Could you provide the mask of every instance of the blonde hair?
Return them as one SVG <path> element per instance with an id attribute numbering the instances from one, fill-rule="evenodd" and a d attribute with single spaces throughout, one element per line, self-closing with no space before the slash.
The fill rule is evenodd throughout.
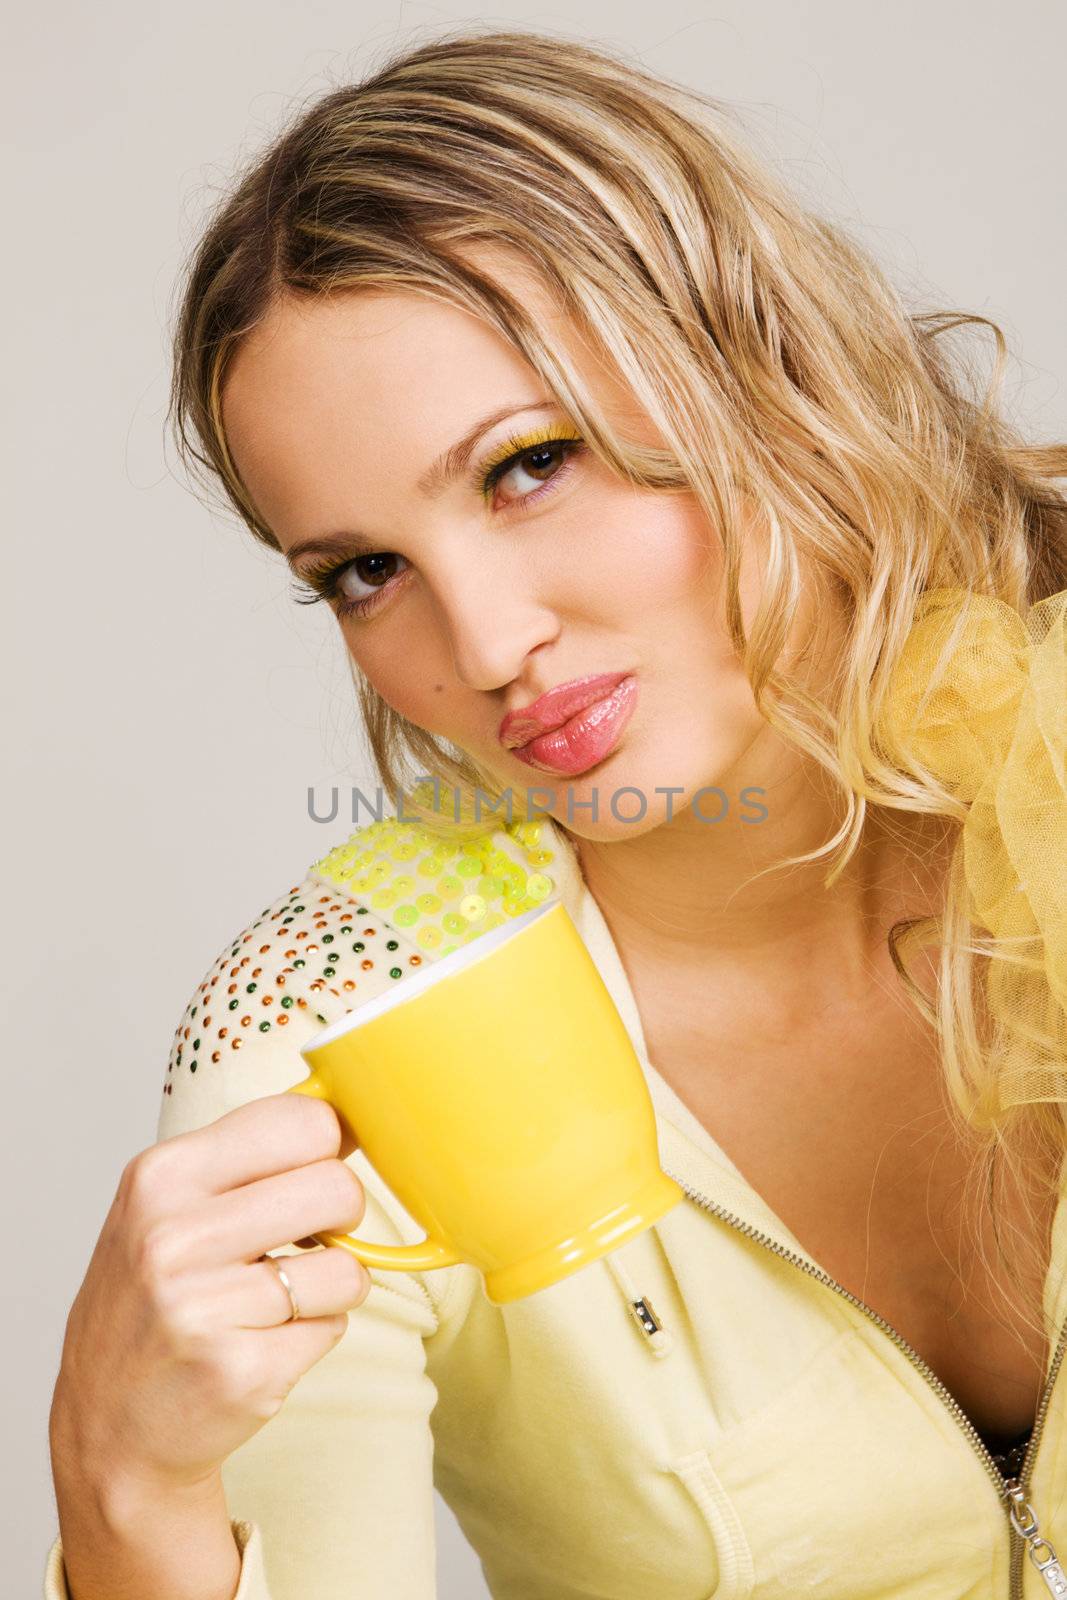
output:
<path id="1" fill-rule="evenodd" d="M 883 273 L 843 230 L 813 214 L 750 152 L 720 101 L 653 76 L 611 52 L 553 34 L 465 27 L 393 56 L 371 75 L 323 94 L 244 170 L 213 214 L 188 264 L 176 332 L 171 409 L 182 459 L 193 474 L 218 485 L 256 539 L 278 548 L 233 465 L 222 426 L 221 397 L 231 356 L 277 298 L 373 288 L 424 294 L 474 313 L 524 355 L 606 465 L 642 489 L 692 492 L 721 542 L 726 623 L 764 717 L 823 769 L 843 803 L 844 821 L 816 852 L 781 861 L 781 867 L 829 858 L 828 888 L 859 846 L 868 804 L 960 822 L 967 812 L 936 785 L 884 761 L 875 732 L 886 687 L 923 591 L 944 583 L 995 596 L 1018 611 L 1067 586 L 1067 500 L 1053 482 L 1067 474 L 1067 446 L 1029 447 L 992 406 L 1007 352 L 1001 329 L 984 317 L 946 311 L 909 312 Z M 941 917 L 891 929 L 889 947 L 912 1001 L 938 1030 L 949 1103 L 992 1180 L 997 1155 L 1018 1180 L 1033 1175 L 1033 1139 L 1059 1163 L 1067 1144 L 1063 1103 L 1007 1107 L 998 1100 L 995 1061 L 975 1019 L 977 963 L 997 956 L 974 942 L 957 848 Z M 666 440 L 663 450 L 618 437 L 553 334 L 487 269 L 478 270 L 464 252 L 484 243 L 529 261 L 575 323 L 600 346 Z M 488 772 L 391 709 L 352 664 L 362 715 L 383 784 L 395 798 L 405 791 L 407 762 L 463 794 L 499 792 Z M 830 705 L 823 703 L 777 667 L 806 573 L 818 575 L 841 599 L 848 626 Z M 745 637 L 738 584 L 746 499 L 759 507 L 770 533 L 765 595 L 750 638 Z M 967 323 L 993 330 L 998 361 L 982 405 L 975 402 L 937 340 Z M 940 949 L 939 1003 L 932 1011 L 907 973 L 905 950 L 934 938 Z M 473 827 L 405 798 L 429 829 L 469 833 Z M 1031 1225 L 1016 1240 L 1021 1257 L 1036 1243 Z M 1030 1324 L 1041 1308 L 1017 1302 Z"/>

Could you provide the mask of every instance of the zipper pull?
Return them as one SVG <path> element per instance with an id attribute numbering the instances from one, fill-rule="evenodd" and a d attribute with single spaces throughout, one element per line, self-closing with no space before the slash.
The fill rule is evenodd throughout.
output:
<path id="1" fill-rule="evenodd" d="M 1019 1478 L 1006 1479 L 1003 1492 L 1009 1501 L 1009 1516 L 1014 1531 L 1026 1542 L 1029 1558 L 1043 1580 L 1050 1595 L 1067 1600 L 1067 1576 L 1052 1546 L 1040 1534 L 1036 1514 L 1025 1498 L 1025 1492 Z"/>

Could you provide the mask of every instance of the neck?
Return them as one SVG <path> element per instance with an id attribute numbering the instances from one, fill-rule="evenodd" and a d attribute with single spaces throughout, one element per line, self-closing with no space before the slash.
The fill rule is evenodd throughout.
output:
<path id="1" fill-rule="evenodd" d="M 828 859 L 780 868 L 783 857 L 811 852 L 831 837 L 837 822 L 829 807 L 816 808 L 785 803 L 763 823 L 745 822 L 731 813 L 719 824 L 702 823 L 688 808 L 667 823 L 633 838 L 605 841 L 573 839 L 584 879 L 598 904 L 628 970 L 676 978 L 698 977 L 735 995 L 774 995 L 776 1004 L 804 1009 L 823 976 L 831 979 L 834 992 L 862 1000 L 871 979 L 871 956 L 883 951 L 889 926 L 901 917 L 937 914 L 955 831 L 944 819 L 868 808 L 859 845 L 831 887 L 825 887 Z"/>

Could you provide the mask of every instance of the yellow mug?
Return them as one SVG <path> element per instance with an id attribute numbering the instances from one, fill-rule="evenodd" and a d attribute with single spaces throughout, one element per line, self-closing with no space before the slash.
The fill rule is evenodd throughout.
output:
<path id="1" fill-rule="evenodd" d="M 655 1222 L 683 1197 L 683 1190 L 660 1169 L 654 1111 L 639 1059 L 609 991 L 565 906 L 556 899 L 484 933 L 326 1027 L 300 1048 L 311 1074 L 289 1089 L 330 1102 L 374 1168 L 428 1236 L 415 1246 L 392 1246 L 327 1232 L 314 1235 L 322 1244 L 343 1246 L 369 1267 L 423 1271 L 466 1261 L 480 1269 L 489 1301 L 499 1304 L 530 1295 L 608 1253 Z"/>

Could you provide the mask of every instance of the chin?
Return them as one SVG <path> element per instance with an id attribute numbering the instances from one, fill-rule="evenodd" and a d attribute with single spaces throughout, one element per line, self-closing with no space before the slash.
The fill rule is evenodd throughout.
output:
<path id="1" fill-rule="evenodd" d="M 700 783 L 676 777 L 667 779 L 642 765 L 609 758 L 586 773 L 576 775 L 534 774 L 526 783 L 531 788 L 539 784 L 555 792 L 555 801 L 546 807 L 553 819 L 570 833 L 585 840 L 600 842 L 632 840 L 650 832 L 679 815 Z M 516 813 L 521 809 L 526 793 L 515 784 Z M 661 792 L 665 788 L 682 791 L 670 794 Z"/>
<path id="2" fill-rule="evenodd" d="M 601 842 L 634 839 L 680 816 L 697 790 L 715 781 L 691 770 L 677 771 L 679 764 L 666 761 L 656 750 L 627 748 L 625 743 L 584 773 L 570 774 L 547 771 L 514 760 L 507 763 L 509 771 L 501 772 L 500 752 L 470 752 L 499 793 L 511 792 L 513 821 L 525 821 L 528 804 L 580 839 Z M 712 794 L 706 798 L 706 809 L 714 815 L 720 804 Z M 508 818 L 503 806 L 493 815 L 500 825 Z"/>

